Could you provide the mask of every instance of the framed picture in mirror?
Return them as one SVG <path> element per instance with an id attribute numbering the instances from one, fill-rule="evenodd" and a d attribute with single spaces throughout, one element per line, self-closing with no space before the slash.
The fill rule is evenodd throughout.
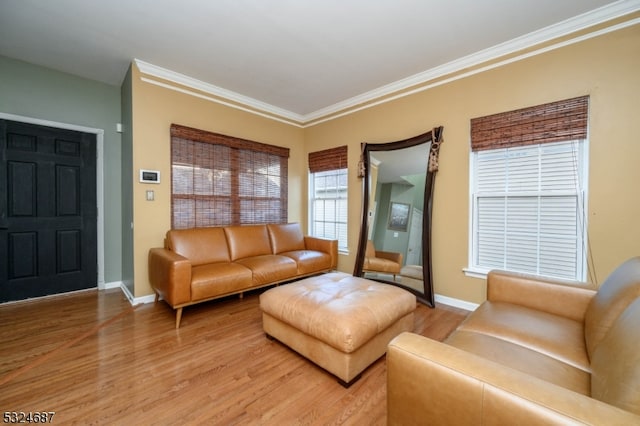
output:
<path id="1" fill-rule="evenodd" d="M 388 225 L 388 229 L 398 231 L 406 232 L 409 220 L 410 204 L 395 202 L 390 202 L 390 208 Z"/>

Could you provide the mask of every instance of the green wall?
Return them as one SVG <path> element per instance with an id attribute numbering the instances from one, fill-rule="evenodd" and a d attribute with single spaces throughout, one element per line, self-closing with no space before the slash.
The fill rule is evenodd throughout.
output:
<path id="1" fill-rule="evenodd" d="M 121 136 L 116 130 L 116 124 L 120 122 L 121 99 L 120 88 L 34 65 L 6 57 L 0 55 L 0 112 L 4 113 L 104 130 L 104 240 L 105 263 L 104 270 L 106 283 L 122 281 L 121 196 Z"/>

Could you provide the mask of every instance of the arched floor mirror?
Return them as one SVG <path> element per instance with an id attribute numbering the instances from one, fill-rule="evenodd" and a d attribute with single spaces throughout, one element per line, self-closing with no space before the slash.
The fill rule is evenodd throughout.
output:
<path id="1" fill-rule="evenodd" d="M 432 131 L 407 139 L 384 143 L 363 143 L 362 148 L 362 158 L 359 175 L 363 180 L 363 209 L 362 222 L 354 271 L 354 275 L 399 286 L 415 294 L 419 301 L 431 307 L 435 306 L 432 278 L 431 249 L 431 234 L 432 204 L 435 174 L 438 168 L 438 155 L 444 127 L 436 127 Z"/>

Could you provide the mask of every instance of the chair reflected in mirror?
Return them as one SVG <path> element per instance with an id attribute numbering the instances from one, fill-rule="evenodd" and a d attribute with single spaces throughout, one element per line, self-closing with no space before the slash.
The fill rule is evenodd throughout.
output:
<path id="1" fill-rule="evenodd" d="M 386 274 L 392 274 L 394 281 L 397 274 L 399 274 L 402 268 L 403 257 L 403 253 L 376 250 L 374 244 L 371 240 L 368 240 L 363 265 L 363 272 L 372 272 Z"/>

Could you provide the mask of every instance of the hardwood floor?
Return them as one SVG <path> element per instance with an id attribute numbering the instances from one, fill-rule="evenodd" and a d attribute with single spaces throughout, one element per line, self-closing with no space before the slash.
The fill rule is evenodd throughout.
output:
<path id="1" fill-rule="evenodd" d="M 262 331 L 258 292 L 247 293 L 243 299 L 233 297 L 186 308 L 180 330 L 174 330 L 174 311 L 163 302 L 132 307 L 119 289 L 99 292 L 95 290 L 0 306 L 0 339 L 2 343 L 0 367 L 0 406 L 3 411 L 29 412 L 40 411 L 55 412 L 53 423 L 112 424 L 321 424 L 386 424 L 386 367 L 384 356 L 366 370 L 358 381 L 347 389 L 338 384 L 334 377 L 276 341 L 268 340 Z M 441 341 L 466 317 L 466 311 L 441 305 L 434 310 L 419 304 L 416 311 L 415 332 Z"/>

